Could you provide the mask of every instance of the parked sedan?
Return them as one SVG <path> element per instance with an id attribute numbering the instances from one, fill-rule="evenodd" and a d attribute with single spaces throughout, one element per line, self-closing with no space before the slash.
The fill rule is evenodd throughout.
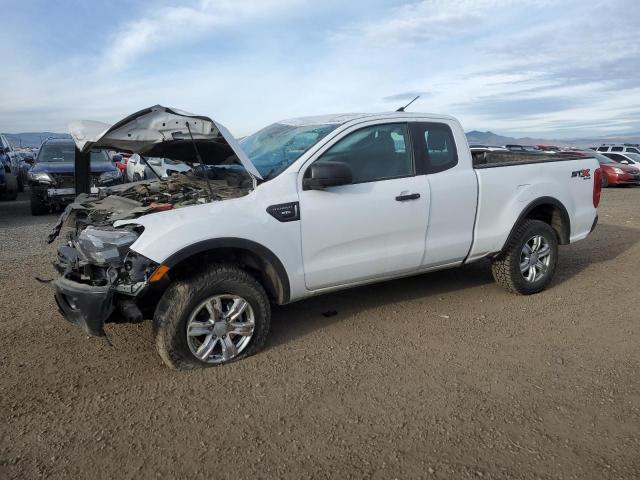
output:
<path id="1" fill-rule="evenodd" d="M 634 153 L 602 153 L 607 157 L 612 160 L 618 163 L 638 167 L 640 167 L 640 154 Z"/>
<path id="2" fill-rule="evenodd" d="M 599 162 L 602 173 L 602 187 L 607 187 L 613 185 L 640 185 L 640 169 L 634 166 L 619 163 L 613 160 L 606 154 L 595 152 L 591 150 L 579 150 L 573 149 L 559 152 L 558 156 L 566 156 L 590 158 L 596 158 Z"/>

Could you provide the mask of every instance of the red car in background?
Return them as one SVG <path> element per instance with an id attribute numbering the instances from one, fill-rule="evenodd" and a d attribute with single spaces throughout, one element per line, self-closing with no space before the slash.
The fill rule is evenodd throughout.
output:
<path id="1" fill-rule="evenodd" d="M 607 187 L 611 185 L 640 185 L 640 171 L 637 167 L 619 163 L 597 152 L 589 150 L 568 150 L 557 153 L 560 155 L 567 155 L 583 157 L 593 157 L 597 159 L 600 164 L 602 175 L 602 187 Z"/>
<path id="2" fill-rule="evenodd" d="M 127 179 L 126 178 L 126 164 L 130 155 L 127 155 L 126 157 L 122 154 L 115 154 L 111 156 L 111 159 L 113 163 L 120 171 L 123 175 L 123 178 Z"/>

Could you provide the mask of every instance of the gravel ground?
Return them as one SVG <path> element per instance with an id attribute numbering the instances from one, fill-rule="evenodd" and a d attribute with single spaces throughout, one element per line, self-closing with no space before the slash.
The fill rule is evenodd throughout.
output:
<path id="1" fill-rule="evenodd" d="M 25 193 L 17 202 L 0 202 L 0 245 L 2 249 L 0 276 L 0 478 L 139 478 L 144 477 L 239 478 L 595 478 L 599 479 L 640 478 L 640 188 L 605 190 L 600 211 L 600 225 L 589 239 L 561 249 L 557 278 L 546 292 L 527 298 L 506 293 L 493 283 L 487 263 L 327 295 L 276 309 L 266 350 L 246 360 L 220 368 L 185 373 L 168 370 L 156 354 L 150 325 L 113 325 L 108 328 L 109 340 L 90 338 L 60 319 L 48 285 L 38 283 L 33 276 L 52 277 L 53 248 L 42 241 L 55 216 L 30 217 Z M 333 309 L 339 313 L 326 319 L 321 313 Z"/>

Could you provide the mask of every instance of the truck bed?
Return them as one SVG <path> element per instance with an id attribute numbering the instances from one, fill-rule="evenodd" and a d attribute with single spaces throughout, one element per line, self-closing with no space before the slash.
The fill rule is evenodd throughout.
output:
<path id="1" fill-rule="evenodd" d="M 598 215 L 593 203 L 593 180 L 595 170 L 599 168 L 599 164 L 595 158 L 583 158 L 548 155 L 535 155 L 492 152 L 486 156 L 486 162 L 474 165 L 478 183 L 478 201 L 473 245 L 467 261 L 471 261 L 501 251 L 510 233 L 512 226 L 517 224 L 518 216 L 529 207 L 546 202 L 556 205 L 558 210 L 570 222 L 567 241 L 571 243 L 586 237 L 590 232 Z"/>

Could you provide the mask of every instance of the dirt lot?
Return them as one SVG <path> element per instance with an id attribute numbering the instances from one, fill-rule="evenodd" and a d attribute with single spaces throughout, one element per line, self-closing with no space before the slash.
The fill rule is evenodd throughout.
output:
<path id="1" fill-rule="evenodd" d="M 168 370 L 156 355 L 150 324 L 109 326 L 110 346 L 104 339 L 90 338 L 63 321 L 56 310 L 49 286 L 38 283 L 33 276 L 52 277 L 53 248 L 42 241 L 55 216 L 31 218 L 25 194 L 18 202 L 0 203 L 0 478 L 109 478 L 174 477 L 209 478 L 640 478 L 640 188 L 605 190 L 597 231 L 585 241 L 561 249 L 558 274 L 550 289 L 531 298 L 508 294 L 494 285 L 487 263 L 338 293 L 275 309 L 272 332 L 265 351 L 246 360 L 221 368 L 185 373 Z M 321 313 L 337 309 L 338 315 L 327 318 Z"/>

